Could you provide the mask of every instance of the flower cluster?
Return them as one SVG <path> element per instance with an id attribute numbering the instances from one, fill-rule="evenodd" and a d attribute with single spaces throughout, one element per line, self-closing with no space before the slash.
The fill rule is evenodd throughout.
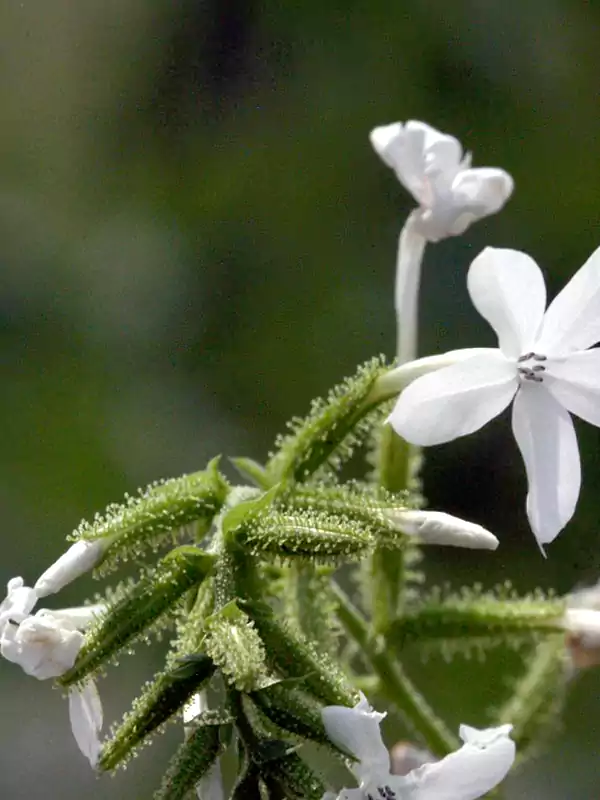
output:
<path id="1" fill-rule="evenodd" d="M 522 760 L 559 708 L 569 674 L 600 661 L 600 604 L 597 587 L 561 598 L 537 591 L 521 596 L 506 585 L 487 590 L 478 584 L 453 592 L 444 587 L 428 588 L 421 566 L 424 546 L 453 546 L 493 552 L 501 543 L 489 529 L 441 511 L 425 510 L 418 473 L 422 448 L 474 432 L 513 403 L 513 430 L 525 462 L 529 488 L 526 511 L 540 547 L 552 541 L 573 515 L 582 477 L 571 413 L 600 426 L 600 351 L 591 348 L 600 340 L 600 251 L 596 252 L 547 308 L 544 281 L 535 261 L 518 251 L 487 248 L 471 264 L 466 282 L 474 305 L 498 335 L 498 348 L 473 348 L 417 359 L 417 314 L 421 264 L 426 244 L 463 233 L 474 222 L 499 211 L 513 192 L 513 180 L 502 169 L 473 167 L 457 140 L 418 121 L 375 128 L 371 144 L 417 201 L 399 237 L 395 299 L 398 322 L 397 361 L 390 368 L 381 357 L 368 362 L 288 426 L 264 464 L 242 457 L 230 460 L 246 482 L 231 486 L 215 458 L 201 471 L 153 484 L 77 527 L 70 548 L 29 588 L 20 577 L 10 580 L 0 610 L 0 654 L 39 680 L 53 679 L 68 692 L 70 720 L 76 743 L 96 771 L 114 771 L 172 719 L 182 722 L 182 741 L 167 770 L 156 800 L 272 798 L 298 800 L 477 800 L 505 780 L 517 753 Z M 460 725 L 458 738 L 402 667 L 405 649 L 413 645 L 451 655 L 510 646 L 520 655 L 522 674 L 509 677 L 506 703 L 480 709 L 486 729 Z M 102 742 L 103 713 L 95 679 L 116 658 L 164 628 L 174 632 L 164 667 L 143 688 L 123 720 Z M 39 599 L 55 594 L 86 571 L 102 578 L 126 562 L 140 565 L 140 574 L 106 591 L 106 603 L 34 612 Z M 360 688 L 387 702 L 391 717 L 408 724 L 419 740 L 418 764 L 395 774 L 379 728 L 385 715 L 372 710 Z M 350 767 L 358 787 L 333 791 L 312 762 L 307 741 L 324 748 L 332 760 Z M 369 452 L 369 472 L 363 481 L 347 480 L 341 468 L 350 457 Z M 234 748 L 236 775 L 223 774 L 220 756 Z M 341 565 L 353 566 L 352 580 L 339 584 L 334 571 Z"/>

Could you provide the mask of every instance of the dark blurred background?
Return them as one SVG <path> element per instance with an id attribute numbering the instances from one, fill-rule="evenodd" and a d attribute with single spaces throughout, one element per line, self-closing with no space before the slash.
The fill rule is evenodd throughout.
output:
<path id="1" fill-rule="evenodd" d="M 374 125 L 415 117 L 456 135 L 474 155 L 475 165 L 503 166 L 516 178 L 515 196 L 501 214 L 477 224 L 465 236 L 427 249 L 423 292 L 421 353 L 494 343 L 491 332 L 471 308 L 465 288 L 465 268 L 485 244 L 523 249 L 539 260 L 554 293 L 599 244 L 600 177 L 598 7 L 569 0 L 524 0 L 517 4 L 487 0 L 283 3 L 272 0 L 80 0 L 8 0 L 0 6 L 0 260 L 0 338 L 3 432 L 0 460 L 3 525 L 2 584 L 19 573 L 30 583 L 64 548 L 64 538 L 83 518 L 151 480 L 201 468 L 217 452 L 262 458 L 285 421 L 374 353 L 393 354 L 394 324 L 392 292 L 396 238 L 412 201 L 370 149 L 367 134 Z M 525 521 L 523 469 L 507 425 L 497 421 L 475 436 L 429 451 L 424 482 L 430 505 L 484 523 L 502 539 L 497 553 L 468 554 L 440 549 L 427 553 L 432 578 L 492 584 L 510 579 L 522 590 L 553 586 L 560 592 L 598 579 L 598 430 L 579 424 L 585 480 L 576 517 L 542 559 Z M 176 727 L 118 778 L 96 780 L 71 739 L 66 704 L 59 693 L 1 661 L 0 797 L 5 798 L 148 798 L 180 734 Z M 573 681 L 562 727 L 539 758 L 509 783 L 510 800 L 594 800 L 599 796 L 600 670 Z M 463 721 L 479 724 L 477 691 L 502 690 L 499 667 L 460 659 L 425 669 L 423 688 L 464 698 Z M 139 686 L 160 665 L 160 653 L 141 649 L 101 685 L 108 719 L 119 718 Z M 75 605 L 96 586 L 84 580 L 64 591 L 54 605 Z"/>

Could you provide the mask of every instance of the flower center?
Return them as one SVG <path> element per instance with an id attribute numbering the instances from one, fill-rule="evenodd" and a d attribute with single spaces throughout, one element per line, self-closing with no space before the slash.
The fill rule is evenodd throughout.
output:
<path id="1" fill-rule="evenodd" d="M 517 359 L 517 363 L 521 365 L 517 367 L 518 373 L 523 379 L 539 383 L 543 383 L 543 374 L 546 370 L 545 366 L 539 363 L 547 360 L 547 356 L 533 352 L 529 352 L 521 356 Z M 528 366 L 526 362 L 530 362 Z"/>

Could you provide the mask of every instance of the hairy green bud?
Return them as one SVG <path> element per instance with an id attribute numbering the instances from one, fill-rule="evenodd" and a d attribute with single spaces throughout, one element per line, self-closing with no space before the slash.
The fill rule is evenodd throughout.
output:
<path id="1" fill-rule="evenodd" d="M 249 695 L 251 699 L 264 715 L 280 728 L 303 738 L 312 740 L 331 747 L 331 741 L 326 734 L 321 715 L 322 706 L 307 695 L 289 681 L 285 680 L 253 692 Z"/>
<path id="2" fill-rule="evenodd" d="M 148 682 L 141 696 L 135 701 L 131 712 L 126 715 L 122 724 L 117 728 L 112 737 L 103 747 L 99 765 L 102 770 L 112 770 L 122 762 L 148 737 L 163 727 L 187 703 L 191 696 L 206 684 L 215 672 L 215 664 L 206 654 L 187 659 L 182 659 L 179 666 L 170 671 L 157 674 L 152 681 Z"/>
<path id="3" fill-rule="evenodd" d="M 190 524 L 194 524 L 196 540 L 207 533 L 214 517 L 222 507 L 228 493 L 228 484 L 218 470 L 218 458 L 211 461 L 205 470 L 166 481 L 152 484 L 135 497 L 127 497 L 124 503 L 109 505 L 103 516 L 98 514 L 92 522 L 83 521 L 75 532 L 73 538 L 87 540 L 106 538 L 110 540 L 110 545 L 97 571 L 101 574 L 106 574 L 124 562 L 137 559 L 149 548 L 155 550 L 173 541 L 173 533 Z"/>
<path id="4" fill-rule="evenodd" d="M 179 748 L 169 765 L 161 787 L 154 795 L 154 800 L 185 800 L 198 782 L 208 771 L 225 748 L 220 722 L 210 722 L 206 724 L 198 724 L 189 737 Z"/>
<path id="5" fill-rule="evenodd" d="M 74 666 L 60 678 L 60 683 L 65 686 L 80 682 L 126 647 L 173 607 L 187 590 L 202 582 L 212 568 L 214 557 L 193 546 L 184 546 L 174 550 L 160 562 L 155 569 L 148 573 L 128 590 L 122 598 L 113 605 L 87 635 Z"/>
<path id="6" fill-rule="evenodd" d="M 211 616 L 206 619 L 203 648 L 220 668 L 229 683 L 240 691 L 250 691 L 264 685 L 268 678 L 264 645 L 251 619 L 232 601 Z"/>
<path id="7" fill-rule="evenodd" d="M 359 559 L 369 551 L 374 543 L 371 531 L 366 527 L 341 516 L 335 516 L 319 512 L 307 511 L 294 514 L 286 514 L 273 511 L 268 515 L 238 529 L 235 533 L 238 544 L 253 554 L 271 554 L 284 558 L 297 557 L 314 561 L 337 562 L 346 559 Z"/>
<path id="8" fill-rule="evenodd" d="M 330 462 L 334 468 L 338 468 L 342 462 L 351 456 L 355 447 L 363 441 L 371 427 L 367 415 L 379 401 L 379 395 L 373 395 L 374 403 L 367 399 L 377 378 L 385 372 L 382 358 L 376 358 L 359 368 L 356 374 L 333 389 L 326 400 L 314 400 L 309 415 L 303 419 L 294 419 L 290 424 L 290 433 L 276 441 L 277 452 L 272 456 L 266 467 L 266 473 L 271 484 L 283 481 L 304 481 L 326 462 Z"/>
<path id="9" fill-rule="evenodd" d="M 253 601 L 243 602 L 239 602 L 254 622 L 266 649 L 267 660 L 270 667 L 285 677 L 301 679 L 302 685 L 316 697 L 328 704 L 352 706 L 357 702 L 357 695 L 349 685 L 344 674 L 336 664 L 324 655 L 316 652 L 315 648 L 303 637 L 284 623 L 277 620 L 271 608 L 265 603 Z"/>

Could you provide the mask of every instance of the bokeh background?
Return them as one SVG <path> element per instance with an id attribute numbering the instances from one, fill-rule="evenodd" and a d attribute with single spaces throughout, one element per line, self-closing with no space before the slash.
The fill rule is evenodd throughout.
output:
<path id="1" fill-rule="evenodd" d="M 600 198 L 599 7 L 570 0 L 452 0 L 278 2 L 274 0 L 6 0 L 0 6 L 0 332 L 2 440 L 0 463 L 2 522 L 1 584 L 17 573 L 32 581 L 64 549 L 64 538 L 82 519 L 151 480 L 197 469 L 218 452 L 262 458 L 284 422 L 373 353 L 392 353 L 394 334 L 392 291 L 396 236 L 412 203 L 369 147 L 367 133 L 374 125 L 416 117 L 458 136 L 479 165 L 503 166 L 516 178 L 516 193 L 502 214 L 476 224 L 465 236 L 427 249 L 423 295 L 421 351 L 431 353 L 462 346 L 493 344 L 492 334 L 470 308 L 465 286 L 465 269 L 484 244 L 521 248 L 537 258 L 555 292 L 598 244 Z M 577 516 L 542 559 L 524 519 L 524 472 L 505 422 L 496 422 L 475 436 L 428 452 L 424 486 L 431 505 L 483 523 L 502 539 L 496 554 L 428 553 L 432 577 L 456 583 L 477 580 L 488 586 L 509 579 L 522 590 L 552 586 L 561 592 L 599 578 L 598 521 L 598 430 L 578 424 L 585 471 Z M 15 665 L 0 662 L 0 798 L 139 799 L 149 797 L 180 734 L 175 728 L 115 779 L 95 779 L 71 739 L 65 700 L 48 685 L 26 677 Z M 595 800 L 599 795 L 600 669 L 573 680 L 562 725 L 536 760 L 508 784 L 509 800 Z M 425 668 L 421 686 L 461 700 L 476 725 L 479 692 L 498 690 L 502 656 L 486 665 L 464 660 Z M 160 663 L 160 652 L 141 649 L 101 685 L 108 718 L 116 719 Z M 96 586 L 83 580 L 63 592 L 59 605 L 76 604 Z"/>

